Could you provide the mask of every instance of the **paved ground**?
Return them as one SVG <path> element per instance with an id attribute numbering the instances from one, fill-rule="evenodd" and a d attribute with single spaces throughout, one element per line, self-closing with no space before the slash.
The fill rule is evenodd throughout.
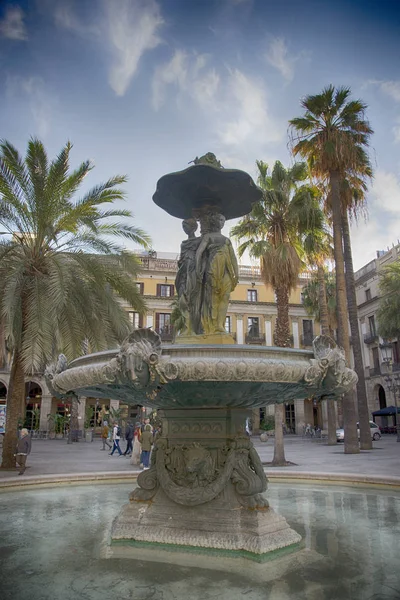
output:
<path id="1" fill-rule="evenodd" d="M 285 436 L 286 459 L 297 464 L 286 468 L 288 472 L 335 473 L 343 473 L 372 476 L 379 476 L 400 477 L 400 443 L 396 443 L 395 435 L 383 436 L 381 440 L 373 443 L 374 449 L 370 451 L 364 451 L 357 455 L 346 455 L 343 451 L 343 444 L 328 446 L 325 442 L 299 438 L 295 436 Z M 116 454 L 109 456 L 108 451 L 101 451 L 101 440 L 96 440 L 91 443 L 81 442 L 69 445 L 65 440 L 33 440 L 32 451 L 28 459 L 26 475 L 60 474 L 73 473 L 93 473 L 109 471 L 129 471 L 138 469 L 131 465 L 129 458 L 120 457 Z M 254 436 L 253 442 L 263 462 L 271 461 L 273 456 L 273 440 L 263 444 Z M 0 478 L 12 476 L 18 472 L 0 470 Z"/>

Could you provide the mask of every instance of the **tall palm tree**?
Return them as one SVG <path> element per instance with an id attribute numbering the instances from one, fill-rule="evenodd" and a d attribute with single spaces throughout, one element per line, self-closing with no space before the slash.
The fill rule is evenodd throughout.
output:
<path id="1" fill-rule="evenodd" d="M 17 437 L 17 423 L 23 413 L 25 376 L 38 372 L 61 351 L 70 359 L 83 353 L 83 347 L 95 351 L 117 343 L 130 332 L 129 319 L 118 298 L 124 299 L 140 313 L 145 308 L 135 282 L 139 267 L 138 261 L 132 253 L 126 252 L 116 239 L 121 238 L 148 247 L 149 240 L 146 234 L 126 221 L 131 215 L 130 211 L 116 209 L 110 205 L 116 200 L 124 200 L 125 193 L 118 187 L 126 181 L 126 176 L 116 176 L 86 192 L 81 198 L 73 201 L 73 196 L 93 167 L 87 160 L 75 170 L 70 171 L 69 160 L 71 144 L 67 143 L 56 158 L 50 162 L 43 144 L 37 139 L 30 139 L 25 159 L 12 144 L 6 141 L 0 142 L 0 226 L 11 234 L 0 241 L 0 312 L 13 353 L 7 403 L 7 417 L 2 466 L 9 468 L 14 465 L 14 454 Z"/>
<path id="2" fill-rule="evenodd" d="M 293 141 L 293 153 L 307 159 L 313 175 L 323 180 L 328 177 L 332 209 L 338 320 L 338 341 L 345 351 L 348 362 L 350 358 L 350 345 L 348 327 L 346 287 L 343 250 L 342 227 L 341 182 L 349 171 L 358 169 L 360 150 L 368 146 L 370 136 L 373 132 L 364 117 L 367 106 L 360 100 L 349 100 L 351 89 L 344 87 L 336 88 L 331 85 L 323 90 L 321 94 L 307 96 L 301 103 L 306 112 L 302 117 L 295 118 L 290 121 Z M 343 406 L 345 434 L 344 453 L 359 453 L 359 448 L 356 424 L 357 418 L 352 392 L 347 392 Z"/>
<path id="3" fill-rule="evenodd" d="M 357 219 L 359 213 L 363 212 L 367 187 L 365 179 L 372 176 L 372 171 L 369 160 L 365 153 L 360 148 L 360 161 L 356 173 L 348 173 L 341 181 L 342 224 L 343 246 L 348 307 L 349 318 L 353 349 L 354 367 L 358 376 L 357 389 L 357 397 L 358 415 L 360 427 L 360 449 L 365 450 L 372 449 L 372 442 L 369 421 L 369 414 L 362 350 L 358 318 L 357 303 L 349 221 L 349 214 Z"/>
<path id="4" fill-rule="evenodd" d="M 307 177 L 307 167 L 305 163 L 296 163 L 288 170 L 277 160 L 270 175 L 267 163 L 257 160 L 258 176 L 258 184 L 264 192 L 262 200 L 253 206 L 252 212 L 241 220 L 230 232 L 239 240 L 243 240 L 238 249 L 240 257 L 247 249 L 250 255 L 260 259 L 261 273 L 264 283 L 272 286 L 275 292 L 277 304 L 277 319 L 274 337 L 275 345 L 287 348 L 291 343 L 289 320 L 289 293 L 297 284 L 299 274 L 305 266 L 303 240 L 312 230 L 321 230 L 323 223 L 323 216 L 319 206 L 315 188 L 303 183 Z M 286 464 L 284 450 L 282 424 L 284 420 L 284 406 L 278 403 L 275 407 L 275 443 L 273 464 L 279 466 Z"/>
<path id="5" fill-rule="evenodd" d="M 336 327 L 336 300 L 335 287 L 331 273 L 327 273 L 320 262 L 317 267 L 317 278 L 309 281 L 302 291 L 303 297 L 303 305 L 308 314 L 315 315 L 316 320 L 320 322 L 321 330 L 322 335 L 329 335 L 333 338 L 333 331 Z M 337 441 L 336 434 L 336 414 L 334 402 L 326 399 L 328 428 L 328 445 L 336 445 Z"/>
<path id="6" fill-rule="evenodd" d="M 335 277 L 334 273 L 328 271 L 322 267 L 324 283 L 321 286 L 320 279 L 320 267 L 318 267 L 316 276 L 309 280 L 302 290 L 303 301 L 302 302 L 307 314 L 315 316 L 316 321 L 320 323 L 321 333 L 334 337 L 337 328 L 336 309 L 336 298 Z M 326 305 L 327 320 L 324 315 L 320 308 L 321 298 L 321 289 L 323 297 L 322 303 Z"/>

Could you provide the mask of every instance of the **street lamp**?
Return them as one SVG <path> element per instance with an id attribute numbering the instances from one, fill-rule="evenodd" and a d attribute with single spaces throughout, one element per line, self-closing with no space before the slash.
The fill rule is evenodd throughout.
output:
<path id="1" fill-rule="evenodd" d="M 387 374 L 384 375 L 384 379 L 386 383 L 388 390 L 393 393 L 394 400 L 395 406 L 395 426 L 397 437 L 397 442 L 400 442 L 400 429 L 398 423 L 398 407 L 397 402 L 398 392 L 400 392 L 400 373 L 393 375 L 393 364 L 392 360 L 393 354 L 393 348 L 391 343 L 385 340 L 380 346 L 382 353 L 382 358 L 385 365 L 387 369 Z"/>

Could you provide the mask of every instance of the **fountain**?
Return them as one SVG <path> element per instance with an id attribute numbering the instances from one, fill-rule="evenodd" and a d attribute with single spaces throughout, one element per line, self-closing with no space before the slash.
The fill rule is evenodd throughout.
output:
<path id="1" fill-rule="evenodd" d="M 334 399 L 356 384 L 356 374 L 346 367 L 343 353 L 329 337 L 321 336 L 314 340 L 313 352 L 287 348 L 236 345 L 224 326 L 230 293 L 238 282 L 237 262 L 230 240 L 220 233 L 226 219 L 242 217 L 262 195 L 248 174 L 241 171 L 222 169 L 210 153 L 184 171 L 164 176 L 159 180 L 153 200 L 171 215 L 181 218 L 188 237 L 182 244 L 176 287 L 186 327 L 174 344 L 162 344 L 158 334 L 148 329 L 135 330 L 118 349 L 84 356 L 67 365 L 62 356 L 57 365 L 47 368 L 47 378 L 53 393 L 62 397 L 73 392 L 79 395 L 118 399 L 123 402 L 157 408 L 162 419 L 162 432 L 153 449 L 150 469 L 140 474 L 129 501 L 112 524 L 111 549 L 124 547 L 218 553 L 244 556 L 261 562 L 276 550 L 295 547 L 302 538 L 269 506 L 265 495 L 267 480 L 260 459 L 244 429 L 249 409 L 311 396 Z M 194 235 L 200 222 L 200 236 Z"/>

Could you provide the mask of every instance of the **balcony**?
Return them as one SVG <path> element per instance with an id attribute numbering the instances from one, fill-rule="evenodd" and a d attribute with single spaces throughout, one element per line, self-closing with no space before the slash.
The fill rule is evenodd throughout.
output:
<path id="1" fill-rule="evenodd" d="M 174 328 L 171 326 L 164 326 L 154 330 L 160 335 L 162 341 L 167 342 L 172 342 L 174 338 Z"/>
<path id="2" fill-rule="evenodd" d="M 250 333 L 250 332 L 245 335 L 245 342 L 246 344 L 265 345 L 265 335 L 263 335 L 258 331 L 254 331 Z"/>
<path id="3" fill-rule="evenodd" d="M 300 342 L 301 346 L 308 347 L 312 347 L 312 344 L 314 337 L 312 334 L 302 334 L 300 337 Z"/>
<path id="4" fill-rule="evenodd" d="M 369 370 L 369 376 L 372 377 L 376 377 L 381 375 L 381 372 L 380 367 L 370 367 Z"/>
<path id="5" fill-rule="evenodd" d="M 374 332 L 370 332 L 365 334 L 364 335 L 364 343 L 367 344 L 371 344 L 377 342 L 378 342 L 379 336 Z"/>

